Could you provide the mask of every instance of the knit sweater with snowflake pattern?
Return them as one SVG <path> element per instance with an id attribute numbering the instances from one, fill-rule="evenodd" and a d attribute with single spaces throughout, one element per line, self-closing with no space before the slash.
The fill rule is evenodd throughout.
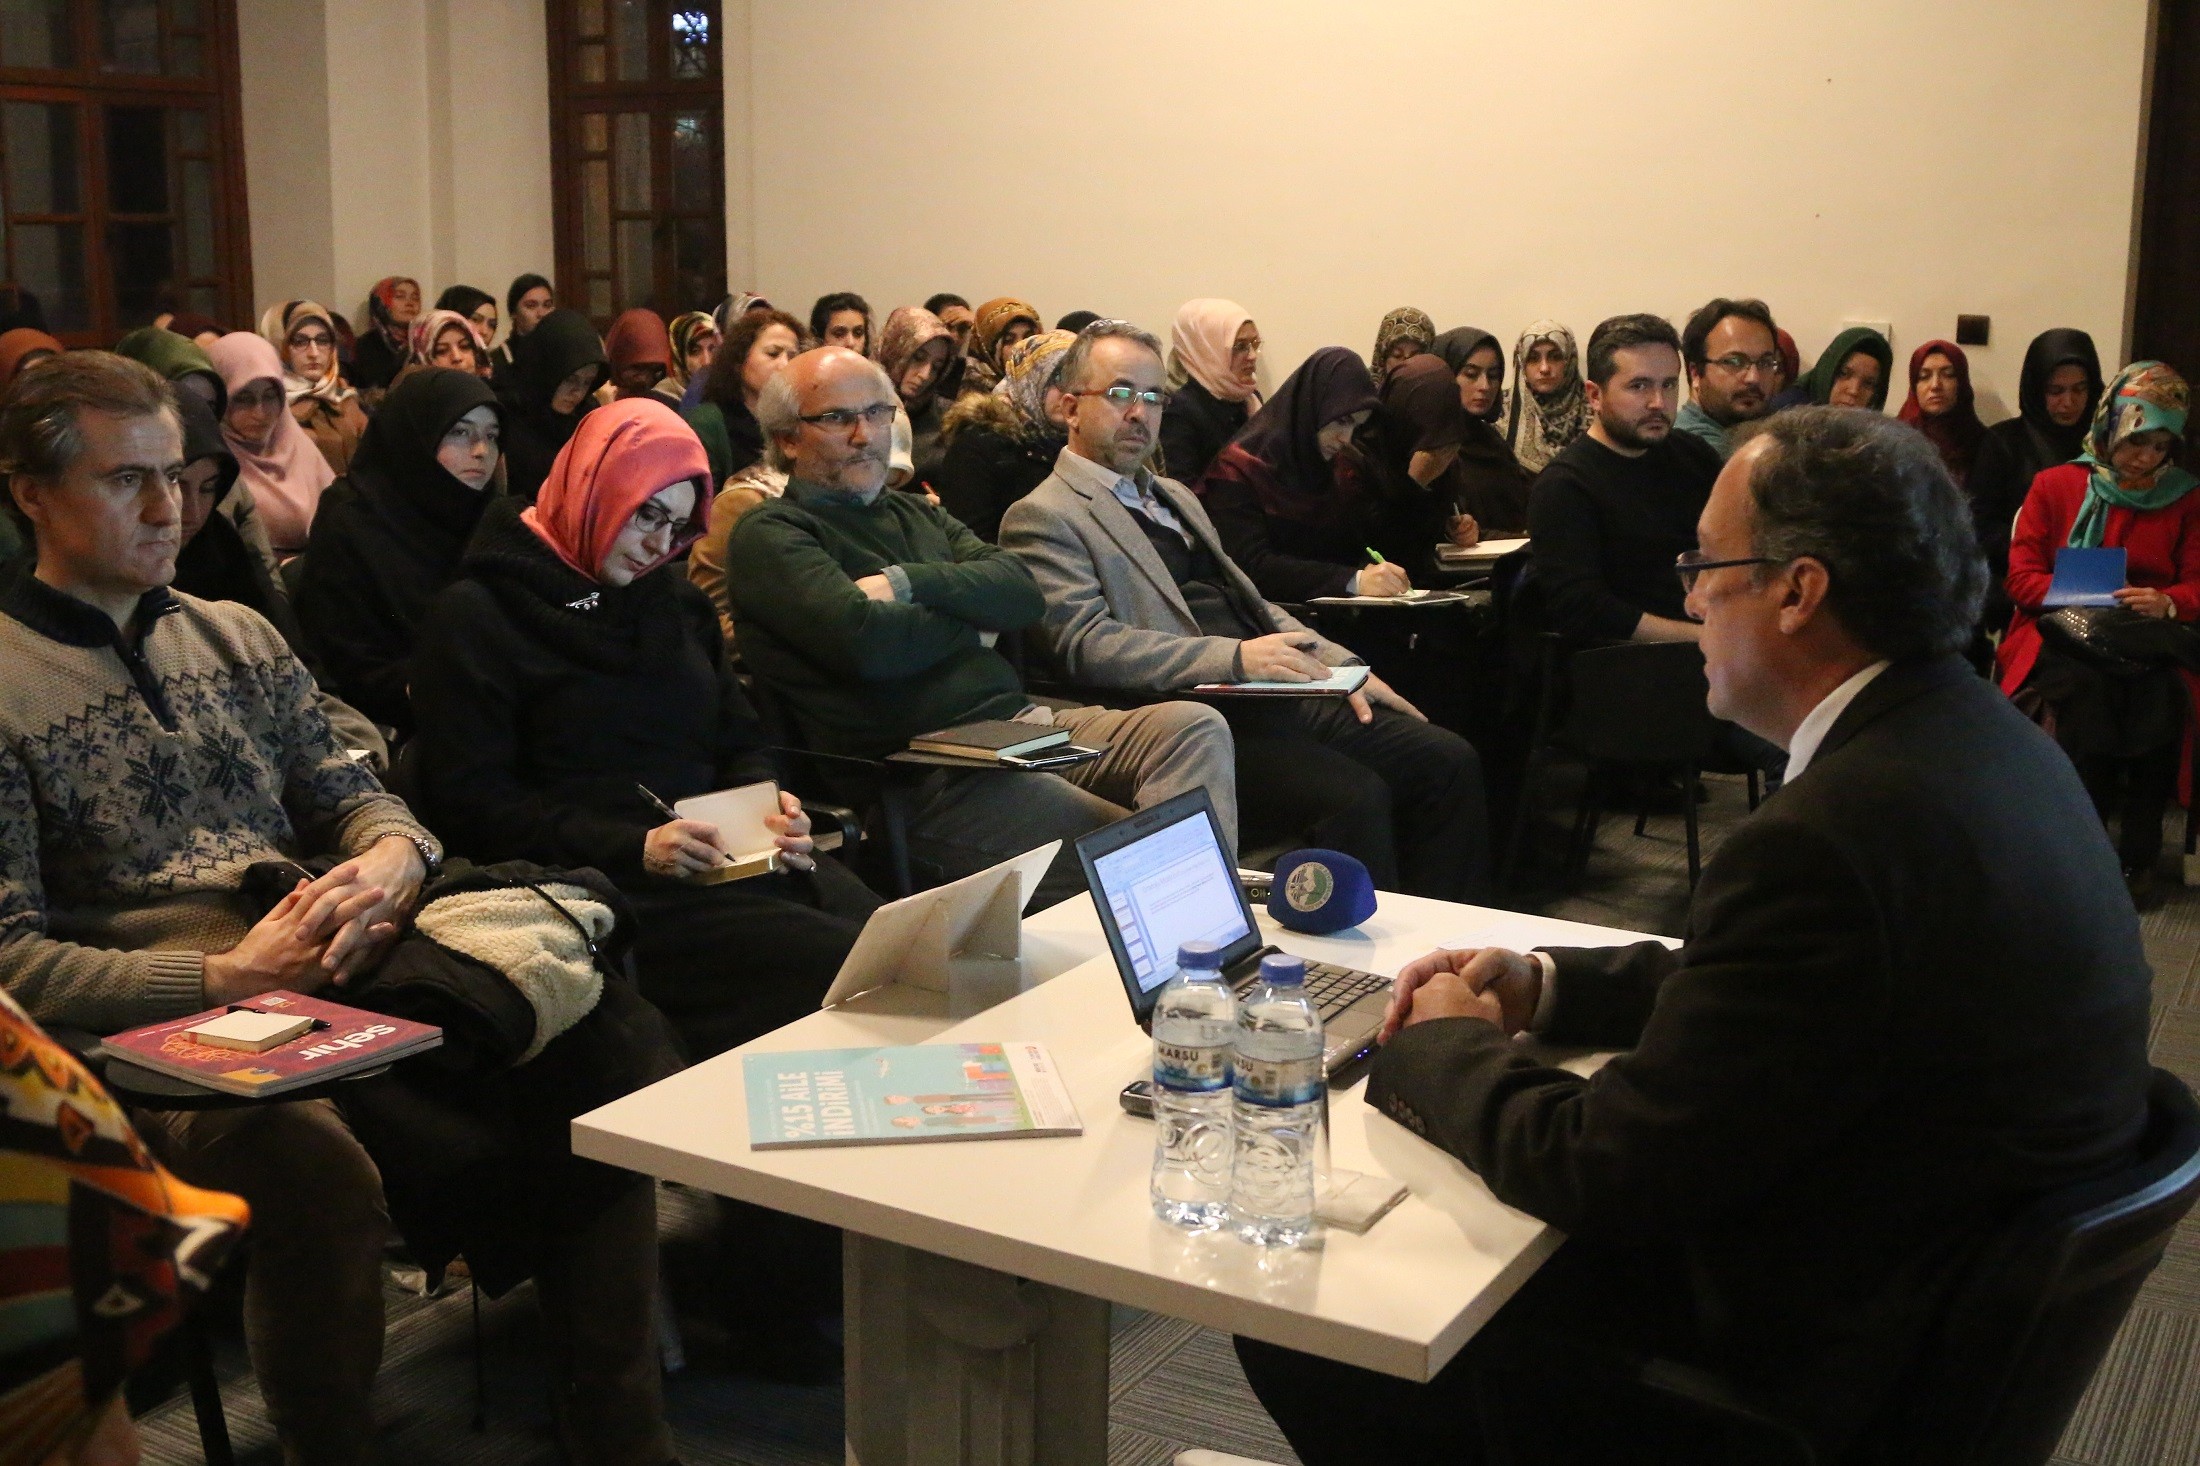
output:
<path id="1" fill-rule="evenodd" d="M 359 854 L 390 834 L 433 843 L 433 837 L 344 750 L 315 703 L 313 679 L 268 622 L 248 608 L 155 590 L 140 601 L 133 648 L 105 614 L 22 573 L 0 593 L 0 826 L 0 982 L 36 1019 L 106 1033 L 204 1009 L 202 955 L 231 949 L 254 924 L 240 887 L 246 868 L 256 861 Z"/>

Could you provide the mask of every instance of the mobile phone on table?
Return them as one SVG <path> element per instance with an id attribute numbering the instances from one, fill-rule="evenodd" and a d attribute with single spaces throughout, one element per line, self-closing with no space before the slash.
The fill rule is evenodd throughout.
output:
<path id="1" fill-rule="evenodd" d="M 1119 1103 L 1126 1112 L 1135 1116 L 1148 1119 L 1154 1118 L 1153 1086 L 1151 1079 L 1142 1078 L 1125 1085 L 1119 1094 Z"/>

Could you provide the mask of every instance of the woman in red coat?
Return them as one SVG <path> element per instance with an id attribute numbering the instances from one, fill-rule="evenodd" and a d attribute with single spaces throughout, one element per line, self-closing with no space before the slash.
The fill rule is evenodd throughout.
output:
<path id="1" fill-rule="evenodd" d="M 2134 612 L 2191 623 L 2200 618 L 2200 496 L 2190 492 L 2200 481 L 2170 460 L 2185 427 L 2190 393 L 2184 378 L 2161 362 L 2139 362 L 2125 368 L 2107 388 L 2080 458 L 2035 476 L 2012 534 L 2006 590 L 2016 608 L 1999 653 L 2002 689 L 2042 708 L 2045 721 L 2076 764 L 2104 814 L 2120 804 L 2120 855 L 2136 902 L 2151 905 L 2164 813 L 2178 779 L 2191 699 L 2200 693 L 2200 679 L 2165 669 L 2130 678 L 2103 673 L 2044 644 L 2036 620 L 2051 582 L 2056 554 L 2062 547 L 2126 549 L 2126 584 L 2115 597 Z"/>

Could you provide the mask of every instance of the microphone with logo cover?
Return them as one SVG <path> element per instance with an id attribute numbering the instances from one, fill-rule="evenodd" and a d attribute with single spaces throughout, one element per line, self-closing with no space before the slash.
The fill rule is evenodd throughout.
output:
<path id="1" fill-rule="evenodd" d="M 1377 902 L 1370 874 L 1362 862 L 1346 853 L 1310 847 L 1286 854 L 1275 863 L 1268 906 L 1269 914 L 1287 929 L 1324 936 L 1359 924 L 1375 913 Z"/>

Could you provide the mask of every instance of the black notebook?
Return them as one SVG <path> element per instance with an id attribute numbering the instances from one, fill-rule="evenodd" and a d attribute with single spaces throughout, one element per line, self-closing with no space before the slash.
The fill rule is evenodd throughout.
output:
<path id="1" fill-rule="evenodd" d="M 912 737 L 909 746 L 912 751 L 955 757 L 988 760 L 1021 757 L 1069 742 L 1070 733 L 1066 730 L 1007 720 L 986 720 Z"/>

